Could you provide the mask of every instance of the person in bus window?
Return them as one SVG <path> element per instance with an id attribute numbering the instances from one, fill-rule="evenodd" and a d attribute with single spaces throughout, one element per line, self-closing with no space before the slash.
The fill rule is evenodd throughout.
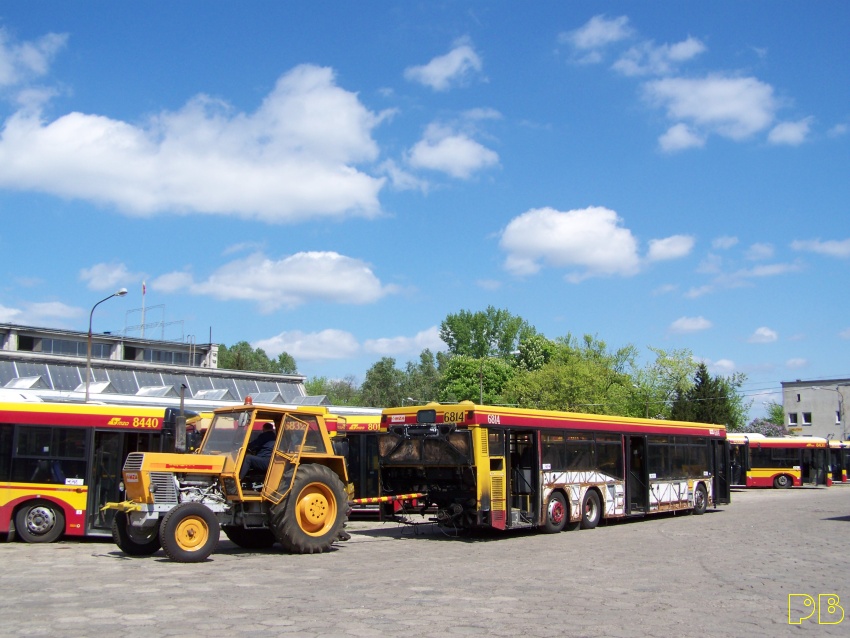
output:
<path id="1" fill-rule="evenodd" d="M 274 448 L 276 437 L 273 423 L 267 422 L 263 424 L 263 431 L 257 436 L 249 442 L 248 451 L 244 459 L 240 472 L 240 481 L 252 470 L 265 472 L 268 468 Z"/>

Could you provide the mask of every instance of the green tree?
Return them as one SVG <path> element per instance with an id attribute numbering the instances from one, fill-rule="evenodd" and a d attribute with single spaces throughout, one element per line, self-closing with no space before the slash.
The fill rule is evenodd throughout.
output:
<path id="1" fill-rule="evenodd" d="M 270 359 L 262 348 L 253 349 L 247 341 L 240 341 L 230 347 L 223 345 L 219 346 L 218 363 L 220 368 L 261 372 L 290 374 L 295 373 L 297 368 L 294 359 L 285 352 L 281 353 L 276 360 Z"/>
<path id="2" fill-rule="evenodd" d="M 632 374 L 632 386 L 635 392 L 623 415 L 629 416 L 670 418 L 673 398 L 679 393 L 687 391 L 693 384 L 693 377 L 696 372 L 697 366 L 691 351 L 686 349 L 674 350 L 666 350 L 649 347 L 655 355 L 655 360 Z"/>
<path id="3" fill-rule="evenodd" d="M 390 357 L 384 357 L 370 367 L 366 374 L 364 382 L 360 389 L 360 395 L 363 405 L 374 407 L 393 407 L 400 406 L 404 397 L 404 387 L 405 376 L 403 372 L 395 367 L 395 359 Z"/>
<path id="4" fill-rule="evenodd" d="M 467 400 L 485 404 L 498 404 L 505 403 L 502 396 L 503 388 L 515 375 L 515 368 L 510 362 L 499 358 L 475 358 L 463 355 L 457 355 L 448 360 L 444 368 L 439 384 L 439 397 L 442 402 L 451 402 Z"/>
<path id="5" fill-rule="evenodd" d="M 411 398 L 418 403 L 424 403 L 439 400 L 439 388 L 441 373 L 437 363 L 437 359 L 430 349 L 425 349 L 420 354 L 418 363 L 411 362 L 407 363 L 402 384 L 403 399 Z"/>
<path id="6" fill-rule="evenodd" d="M 766 412 L 767 412 L 765 420 L 768 422 L 785 429 L 785 414 L 783 405 L 774 401 L 771 401 L 766 404 Z"/>
<path id="7" fill-rule="evenodd" d="M 305 382 L 305 390 L 308 395 L 313 396 L 318 396 L 325 395 L 332 405 L 342 405 L 357 406 L 361 405 L 360 391 L 352 374 L 341 379 L 329 379 L 326 377 L 313 377 Z"/>
<path id="8" fill-rule="evenodd" d="M 671 411 L 671 419 L 676 420 L 709 423 L 724 425 L 731 431 L 740 431 L 744 426 L 746 413 L 749 407 L 738 392 L 746 377 L 742 374 L 736 374 L 729 377 L 715 376 L 710 375 L 705 364 L 701 362 L 697 368 L 693 386 L 685 391 L 677 392 Z"/>
<path id="9" fill-rule="evenodd" d="M 482 359 L 489 356 L 499 356 L 506 359 L 517 349 L 522 339 L 536 332 L 522 317 L 512 315 L 509 311 L 490 306 L 484 311 L 473 312 L 464 309 L 456 314 L 449 314 L 441 324 L 440 337 L 447 344 L 450 355 L 462 355 L 478 359 Z"/>

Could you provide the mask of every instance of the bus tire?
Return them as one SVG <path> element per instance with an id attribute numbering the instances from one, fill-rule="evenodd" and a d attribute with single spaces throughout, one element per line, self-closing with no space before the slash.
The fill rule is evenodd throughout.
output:
<path id="1" fill-rule="evenodd" d="M 24 541 L 30 543 L 49 543 L 57 541 L 65 530 L 65 518 L 64 513 L 60 507 L 46 501 L 33 501 L 22 506 L 15 515 L 15 529 L 18 536 Z"/>
<path id="2" fill-rule="evenodd" d="M 305 464 L 299 466 L 291 489 L 287 497 L 271 509 L 272 528 L 277 539 L 286 550 L 292 553 L 303 554 L 321 553 L 329 550 L 340 535 L 347 518 L 347 498 L 343 484 L 335 472 L 329 468 L 318 464 Z"/>
<path id="3" fill-rule="evenodd" d="M 601 519 L 601 505 L 599 496 L 596 490 L 590 489 L 586 492 L 582 505 L 582 510 L 581 529 L 593 529 L 597 526 Z"/>
<path id="4" fill-rule="evenodd" d="M 222 529 L 229 540 L 241 548 L 246 549 L 265 549 L 269 548 L 275 543 L 276 539 L 272 531 L 268 529 L 247 529 L 238 525 L 222 526 Z"/>
<path id="5" fill-rule="evenodd" d="M 698 483 L 694 491 L 694 499 L 693 514 L 697 515 L 701 515 L 705 513 L 708 505 L 708 498 L 705 486 L 701 483 Z"/>
<path id="6" fill-rule="evenodd" d="M 542 530 L 547 533 L 558 533 L 563 531 L 569 518 L 569 514 L 565 498 L 560 492 L 553 492 L 550 497 L 547 505 L 545 519 Z"/>
<path id="7" fill-rule="evenodd" d="M 111 528 L 113 541 L 126 554 L 130 556 L 149 556 L 161 549 L 159 534 L 159 526 L 154 525 L 146 532 L 132 526 L 126 512 L 118 511 L 115 515 Z"/>
<path id="8" fill-rule="evenodd" d="M 793 482 L 787 475 L 781 474 L 776 476 L 774 480 L 774 488 L 779 489 L 784 489 L 792 487 Z"/>
<path id="9" fill-rule="evenodd" d="M 194 502 L 187 502 L 179 505 L 168 512 L 163 519 L 160 528 L 160 539 L 166 555 L 174 561 L 187 563 L 192 562 L 200 562 L 208 558 L 217 545 L 220 535 L 220 525 L 214 513 L 207 506 Z"/>

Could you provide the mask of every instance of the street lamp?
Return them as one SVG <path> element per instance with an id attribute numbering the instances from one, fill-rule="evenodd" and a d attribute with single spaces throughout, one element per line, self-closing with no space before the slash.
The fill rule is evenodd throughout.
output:
<path id="1" fill-rule="evenodd" d="M 127 294 L 127 288 L 121 288 L 118 291 L 99 301 L 91 308 L 88 331 L 87 346 L 86 381 L 85 388 L 85 402 L 88 403 L 89 399 L 89 389 L 91 377 L 92 336 L 92 323 L 93 313 L 96 307 L 102 303 L 114 297 L 121 297 Z"/>

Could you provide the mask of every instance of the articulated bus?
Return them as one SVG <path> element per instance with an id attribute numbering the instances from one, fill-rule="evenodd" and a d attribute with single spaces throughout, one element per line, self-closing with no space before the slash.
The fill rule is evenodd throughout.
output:
<path id="1" fill-rule="evenodd" d="M 850 441 L 846 440 L 842 441 L 829 440 L 830 461 L 829 459 L 831 479 L 833 483 L 848 483 L 848 471 L 850 471 Z"/>
<path id="2" fill-rule="evenodd" d="M 105 502 L 121 500 L 121 473 L 123 462 L 130 451 L 158 451 L 173 448 L 173 423 L 178 411 L 168 408 L 153 408 L 116 405 L 34 403 L 0 403 L 0 540 L 5 540 L 13 530 L 19 539 L 28 542 L 53 542 L 61 536 L 110 535 L 113 511 L 100 511 Z"/>
<path id="3" fill-rule="evenodd" d="M 594 528 L 600 520 L 688 510 L 701 515 L 707 507 L 730 503 L 729 452 L 724 425 L 667 421 L 478 405 L 468 402 L 451 405 L 434 404 L 385 409 L 382 416 L 387 430 L 379 439 L 382 493 L 386 495 L 423 494 L 422 502 L 437 510 L 437 522 L 460 528 L 488 527 L 497 529 L 536 528 L 553 533 L 568 528 Z"/>
<path id="4" fill-rule="evenodd" d="M 826 439 L 815 437 L 768 437 L 755 433 L 730 433 L 728 437 L 730 445 L 732 485 L 744 487 L 763 487 L 786 488 L 805 484 L 828 485 L 833 481 L 828 472 L 829 454 L 829 444 Z"/>

